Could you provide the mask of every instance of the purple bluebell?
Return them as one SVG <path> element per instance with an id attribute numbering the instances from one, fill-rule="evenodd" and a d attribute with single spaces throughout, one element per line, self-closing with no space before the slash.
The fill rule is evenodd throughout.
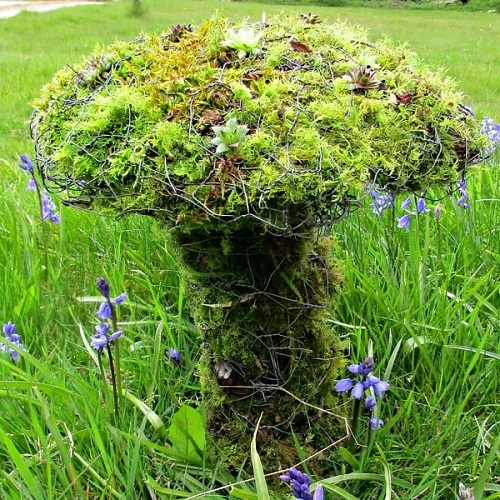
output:
<path id="1" fill-rule="evenodd" d="M 107 320 L 112 318 L 113 312 L 114 307 L 124 302 L 127 298 L 127 294 L 124 292 L 117 297 L 113 300 L 110 297 L 110 287 L 108 283 L 105 278 L 99 278 L 97 281 L 97 288 L 101 294 L 106 300 L 101 303 L 97 313 L 97 316 L 102 320 Z"/>
<path id="2" fill-rule="evenodd" d="M 358 379 L 346 378 L 337 381 L 335 388 L 337 392 L 345 393 L 351 390 L 350 397 L 359 401 L 365 397 L 364 405 L 369 411 L 373 411 L 376 406 L 376 398 L 381 398 L 385 392 L 391 387 L 387 381 L 383 381 L 372 374 L 376 366 L 373 357 L 369 355 L 362 363 L 349 365 L 347 369 L 351 373 L 358 376 Z"/>
<path id="3" fill-rule="evenodd" d="M 353 380 L 349 378 L 350 379 L 342 379 L 337 381 L 336 384 L 335 388 L 337 392 L 342 392 L 340 393 L 346 392 L 352 389 L 353 385 Z"/>
<path id="4" fill-rule="evenodd" d="M 402 202 L 401 207 L 404 211 L 405 210 L 409 209 L 411 202 L 411 197 L 409 196 Z"/>
<path id="5" fill-rule="evenodd" d="M 434 218 L 435 220 L 439 220 L 441 216 L 442 212 L 442 208 L 440 204 L 439 204 L 435 206 L 434 211 Z"/>
<path id="6" fill-rule="evenodd" d="M 16 329 L 15 324 L 9 322 L 3 326 L 3 332 L 7 341 L 16 346 L 19 350 L 26 351 L 25 347 L 21 342 L 21 338 L 19 334 L 16 333 Z M 9 346 L 2 342 L 0 342 L 0 352 L 10 355 L 13 361 L 17 361 L 20 356 L 18 351 Z"/>
<path id="7" fill-rule="evenodd" d="M 417 211 L 418 214 L 422 214 L 428 211 L 428 210 L 426 207 L 426 202 L 423 198 L 419 198 L 416 203 Z"/>
<path id="8" fill-rule="evenodd" d="M 354 374 L 363 375 L 361 376 L 367 375 L 372 372 L 375 368 L 375 364 L 373 358 L 374 357 L 367 357 L 362 363 L 358 364 L 352 364 L 348 366 L 347 370 Z"/>
<path id="9" fill-rule="evenodd" d="M 360 399 L 364 396 L 365 388 L 363 382 L 364 381 L 358 381 L 354 386 L 352 389 L 351 393 L 351 397 L 355 399 Z"/>
<path id="10" fill-rule="evenodd" d="M 19 165 L 20 168 L 25 171 L 33 175 L 34 173 L 34 168 L 33 164 L 31 160 L 27 155 L 23 154 L 20 157 L 21 162 Z"/>
<path id="11" fill-rule="evenodd" d="M 286 474 L 280 476 L 280 480 L 288 484 L 292 487 L 292 494 L 294 498 L 306 500 L 324 500 L 324 488 L 320 485 L 317 487 L 313 496 L 310 490 L 310 477 L 306 474 L 293 467 L 288 470 Z"/>
<path id="12" fill-rule="evenodd" d="M 60 223 L 60 216 L 54 212 L 57 208 L 49 194 L 45 192 L 41 199 L 42 215 L 42 221 L 49 220 L 54 223 Z"/>
<path id="13" fill-rule="evenodd" d="M 169 351 L 169 358 L 178 363 L 180 363 L 182 355 L 182 353 L 176 349 L 174 348 L 170 348 Z"/>
<path id="14" fill-rule="evenodd" d="M 108 334 L 110 327 L 109 323 L 101 323 L 95 327 L 96 333 L 92 337 L 90 343 L 91 347 L 97 350 L 100 355 L 104 348 L 108 346 L 111 342 L 117 339 L 124 333 L 120 330 L 109 335 Z"/>
<path id="15" fill-rule="evenodd" d="M 384 421 L 381 419 L 375 417 L 369 419 L 369 423 L 372 430 L 378 430 L 384 426 Z"/>
<path id="16" fill-rule="evenodd" d="M 467 184 L 466 179 L 462 179 L 457 185 L 458 189 L 458 191 L 461 195 L 457 201 L 457 205 L 461 207 L 467 211 L 470 207 L 470 200 L 467 188 Z"/>
<path id="17" fill-rule="evenodd" d="M 369 205 L 373 213 L 379 216 L 381 216 L 383 212 L 394 205 L 395 198 L 395 194 L 393 192 L 383 191 L 380 188 L 377 184 L 370 184 L 365 188 L 369 190 L 369 194 L 372 199 L 372 203 Z"/>
<path id="18" fill-rule="evenodd" d="M 97 281 L 97 287 L 102 296 L 108 300 L 110 300 L 110 288 L 109 284 L 105 278 L 99 278 Z"/>
<path id="19" fill-rule="evenodd" d="M 397 227 L 399 228 L 403 228 L 407 231 L 409 231 L 411 222 L 411 214 L 406 214 L 399 218 L 398 219 L 398 223 Z"/>
<path id="20" fill-rule="evenodd" d="M 489 118 L 484 118 L 481 125 L 481 132 L 487 136 L 491 143 L 489 147 L 485 148 L 483 151 L 484 156 L 490 156 L 494 154 L 498 148 L 500 143 L 500 124 L 495 123 L 493 119 Z"/>
<path id="21" fill-rule="evenodd" d="M 365 389 L 373 388 L 375 395 L 379 398 L 383 396 L 383 392 L 387 391 L 389 388 L 389 383 L 385 381 L 381 381 L 379 378 L 372 375 L 368 375 L 364 381 L 364 385 Z"/>
<path id="22" fill-rule="evenodd" d="M 370 395 L 365 400 L 365 407 L 372 412 L 376 405 L 376 399 L 374 396 Z"/>

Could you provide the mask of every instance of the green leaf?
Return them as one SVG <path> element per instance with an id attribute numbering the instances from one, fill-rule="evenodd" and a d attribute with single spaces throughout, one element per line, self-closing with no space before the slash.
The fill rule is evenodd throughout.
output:
<path id="1" fill-rule="evenodd" d="M 257 495 L 259 500 L 270 500 L 269 494 L 265 477 L 261 461 L 257 451 L 256 444 L 256 440 L 260 418 L 256 428 L 253 437 L 251 445 L 251 457 L 253 469 L 255 477 Z"/>
<path id="2" fill-rule="evenodd" d="M 194 408 L 187 406 L 182 406 L 174 415 L 169 430 L 169 438 L 172 444 L 173 450 L 183 457 L 186 461 L 198 464 L 203 462 L 206 439 L 202 416 Z"/>
<path id="3" fill-rule="evenodd" d="M 358 470 L 360 467 L 360 463 L 358 459 L 347 449 L 344 447 L 339 447 L 338 451 L 340 455 L 354 470 Z"/>
<path id="4" fill-rule="evenodd" d="M 230 492 L 230 499 L 249 500 L 260 500 L 258 495 L 254 492 L 237 488 L 233 488 Z"/>

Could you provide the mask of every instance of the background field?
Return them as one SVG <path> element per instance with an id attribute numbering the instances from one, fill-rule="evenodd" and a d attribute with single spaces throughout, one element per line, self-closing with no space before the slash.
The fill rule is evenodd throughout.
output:
<path id="1" fill-rule="evenodd" d="M 28 350 L 25 360 L 14 366 L 5 355 L 0 358 L 0 496 L 7 498 L 146 498 L 154 491 L 161 498 L 186 497 L 235 480 L 224 471 L 224 463 L 189 467 L 171 458 L 162 432 L 153 430 L 136 405 L 130 404 L 119 428 L 113 425 L 101 403 L 99 374 L 81 341 L 79 323 L 88 337 L 93 331 L 96 303 L 78 301 L 78 297 L 96 295 L 95 281 L 100 275 L 109 278 L 115 296 L 126 289 L 130 297 L 119 318 L 124 322 L 123 363 L 125 385 L 167 424 L 180 404 L 199 404 L 196 363 L 199 347 L 198 336 L 183 313 L 183 284 L 177 272 L 176 259 L 160 229 L 149 219 L 108 220 L 61 206 L 62 225 L 40 225 L 33 192 L 24 190 L 28 179 L 16 167 L 19 153 L 34 153 L 29 136 L 30 102 L 58 68 L 76 63 L 98 44 L 106 44 L 117 38 L 133 38 L 143 30 L 166 30 L 173 24 L 200 20 L 219 8 L 236 21 L 246 16 L 259 21 L 263 9 L 268 13 L 312 11 L 326 19 L 343 18 L 369 29 L 372 37 L 388 36 L 411 45 L 429 65 L 446 67 L 465 93 L 464 101 L 473 107 L 479 118 L 490 116 L 499 122 L 500 15 L 477 12 L 418 11 L 287 6 L 190 0 L 162 2 L 150 0 L 141 19 L 130 16 L 131 4 L 120 2 L 94 7 L 77 7 L 43 14 L 23 13 L 0 24 L 0 322 L 14 321 Z M 465 211 L 443 192 L 431 195 L 442 202 L 443 214 L 438 224 L 429 212 L 408 233 L 396 229 L 395 212 L 376 218 L 366 206 L 333 228 L 338 240 L 337 254 L 345 261 L 345 290 L 336 303 L 333 326 L 351 345 L 346 354 L 356 362 L 364 359 L 370 338 L 382 375 L 394 353 L 391 386 L 382 411 L 386 426 L 379 432 L 376 446 L 358 465 L 365 472 L 379 474 L 374 481 L 343 481 L 342 486 L 357 498 L 436 498 L 455 498 L 460 481 L 476 487 L 476 498 L 500 498 L 499 438 L 500 408 L 500 309 L 499 292 L 500 258 L 499 163 L 494 161 L 470 171 L 471 210 Z M 346 463 L 334 449 L 322 457 L 321 467 L 333 478 L 346 471 Z M 184 353 L 181 367 L 169 362 L 163 350 L 174 346 Z"/>

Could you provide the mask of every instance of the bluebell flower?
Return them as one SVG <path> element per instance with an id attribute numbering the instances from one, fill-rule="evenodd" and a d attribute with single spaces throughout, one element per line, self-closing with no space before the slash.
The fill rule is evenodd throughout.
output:
<path id="1" fill-rule="evenodd" d="M 486 156 L 490 156 L 494 154 L 498 148 L 500 141 L 500 124 L 496 124 L 493 119 L 489 118 L 484 118 L 482 122 L 480 131 L 487 136 L 490 141 L 491 141 L 491 145 L 484 150 L 483 153 Z"/>
<path id="2" fill-rule="evenodd" d="M 398 223 L 397 227 L 399 228 L 403 228 L 407 231 L 409 231 L 411 222 L 411 214 L 406 214 L 404 215 L 398 219 Z"/>
<path id="3" fill-rule="evenodd" d="M 389 383 L 385 381 L 382 381 L 377 377 L 371 375 L 367 375 L 365 382 L 364 380 L 365 389 L 373 388 L 374 392 L 377 397 L 382 397 L 383 393 L 389 389 Z"/>
<path id="4" fill-rule="evenodd" d="M 372 412 L 376 405 L 376 399 L 374 396 L 370 395 L 365 400 L 365 407 Z"/>
<path id="5" fill-rule="evenodd" d="M 108 346 L 111 342 L 117 339 L 122 335 L 123 331 L 120 330 L 109 335 L 108 334 L 110 327 L 109 323 L 101 323 L 95 327 L 96 333 L 92 337 L 90 343 L 91 347 L 97 350 L 100 355 L 104 348 Z"/>
<path id="6" fill-rule="evenodd" d="M 41 200 L 42 212 L 42 221 L 49 220 L 54 223 L 60 223 L 60 219 L 59 215 L 54 212 L 57 208 L 52 199 L 48 193 L 44 193 Z"/>
<path id="7" fill-rule="evenodd" d="M 3 332 L 7 341 L 14 345 L 19 349 L 23 351 L 27 351 L 21 342 L 21 338 L 19 334 L 16 333 L 16 329 L 15 324 L 9 322 L 3 326 Z M 9 346 L 2 342 L 0 344 L 0 352 L 10 355 L 13 361 L 17 361 L 20 356 L 18 351 Z"/>
<path id="8" fill-rule="evenodd" d="M 23 154 L 20 157 L 21 162 L 19 165 L 20 168 L 25 171 L 33 175 L 34 173 L 34 168 L 33 164 L 31 160 L 27 155 Z"/>
<path id="9" fill-rule="evenodd" d="M 440 204 L 439 204 L 435 206 L 434 211 L 434 218 L 435 220 L 439 220 L 441 216 L 442 212 L 442 208 Z"/>
<path id="10" fill-rule="evenodd" d="M 337 380 L 335 388 L 337 392 L 341 392 L 342 393 L 351 390 L 354 384 L 352 379 L 342 379 L 338 381 Z"/>
<path id="11" fill-rule="evenodd" d="M 174 348 L 170 348 L 169 351 L 169 358 L 178 363 L 180 363 L 182 355 L 182 353 L 176 349 Z"/>
<path id="12" fill-rule="evenodd" d="M 97 287 L 102 296 L 108 300 L 110 300 L 110 288 L 109 284 L 105 278 L 99 278 L 97 281 Z"/>
<path id="13" fill-rule="evenodd" d="M 16 327 L 14 323 L 8 322 L 8 323 L 3 325 L 3 329 L 2 329 L 5 336 L 8 338 L 15 334 L 16 334 Z"/>
<path id="14" fill-rule="evenodd" d="M 362 363 L 358 364 L 353 364 L 349 365 L 347 369 L 352 373 L 364 376 L 370 374 L 375 369 L 375 365 L 374 361 L 372 357 L 367 357 Z"/>
<path id="15" fill-rule="evenodd" d="M 419 198 L 416 205 L 417 207 L 417 212 L 418 214 L 422 214 L 428 211 L 428 210 L 426 207 L 426 202 L 423 198 Z"/>
<path id="16" fill-rule="evenodd" d="M 467 189 L 467 184 L 465 179 L 463 179 L 457 184 L 458 190 L 461 196 L 460 197 L 457 201 L 457 205 L 461 207 L 467 211 L 470 207 L 470 200 L 469 195 Z"/>
<path id="17" fill-rule="evenodd" d="M 365 389 L 363 381 L 358 381 L 354 386 L 351 392 L 351 397 L 355 399 L 361 399 L 364 395 Z"/>
<path id="18" fill-rule="evenodd" d="M 348 371 L 360 377 L 359 379 L 353 379 L 349 378 L 338 380 L 335 387 L 337 392 L 345 393 L 351 390 L 350 397 L 359 401 L 365 396 L 365 406 L 369 411 L 373 411 L 376 406 L 376 398 L 381 398 L 384 392 L 388 390 L 390 386 L 388 382 L 380 379 L 372 374 L 376 366 L 373 357 L 369 356 L 362 363 L 356 364 L 352 364 L 347 367 Z"/>
<path id="19" fill-rule="evenodd" d="M 381 216 L 383 212 L 394 205 L 395 197 L 394 193 L 385 191 L 381 191 L 379 186 L 376 184 L 370 184 L 365 188 L 369 190 L 369 194 L 372 199 L 372 203 L 369 205 L 373 213 L 379 216 Z"/>
<path id="20" fill-rule="evenodd" d="M 402 202 L 401 207 L 402 209 L 406 210 L 410 207 L 411 201 L 411 197 L 409 196 Z"/>
<path id="21" fill-rule="evenodd" d="M 113 312 L 114 307 L 124 302 L 127 298 L 127 294 L 124 292 L 117 297 L 113 300 L 110 297 L 110 287 L 108 282 L 103 278 L 99 278 L 97 281 L 97 287 L 99 291 L 103 296 L 106 300 L 100 304 L 97 314 L 98 317 L 103 320 L 107 320 L 112 318 Z"/>
<path id="22" fill-rule="evenodd" d="M 306 474 L 293 467 L 288 470 L 286 474 L 280 476 L 280 480 L 288 484 L 292 487 L 292 494 L 294 498 L 306 500 L 324 500 L 324 488 L 320 485 L 317 487 L 313 496 L 310 490 L 310 477 Z"/>
<path id="23" fill-rule="evenodd" d="M 384 426 L 384 422 L 382 419 L 376 418 L 370 418 L 369 421 L 370 426 L 372 430 L 378 430 Z"/>

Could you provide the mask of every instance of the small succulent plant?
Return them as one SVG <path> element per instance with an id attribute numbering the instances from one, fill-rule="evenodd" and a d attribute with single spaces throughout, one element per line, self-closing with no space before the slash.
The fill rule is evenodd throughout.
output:
<path id="1" fill-rule="evenodd" d="M 376 72 L 372 67 L 368 65 L 363 65 L 365 66 L 360 66 L 353 69 L 346 78 L 350 83 L 349 88 L 352 90 L 360 90 L 364 91 L 369 90 L 374 90 L 378 89 L 381 83 L 376 77 Z"/>
<path id="2" fill-rule="evenodd" d="M 254 32 L 253 28 L 248 27 L 246 28 L 240 28 L 239 30 L 229 29 L 226 34 L 227 38 L 220 43 L 224 46 L 238 51 L 238 58 L 242 59 L 248 55 L 254 55 L 259 53 L 260 49 L 257 47 L 263 34 Z"/>
<path id="3" fill-rule="evenodd" d="M 77 81 L 83 85 L 90 86 L 100 83 L 105 82 L 109 77 L 113 62 L 109 57 L 103 54 L 102 56 L 94 57 L 77 73 Z"/>
<path id="4" fill-rule="evenodd" d="M 217 146 L 216 153 L 224 153 L 229 151 L 238 147 L 241 142 L 244 138 L 248 131 L 248 127 L 245 125 L 238 125 L 237 118 L 230 118 L 224 126 L 214 126 L 212 128 L 216 136 L 210 143 Z"/>
<path id="5" fill-rule="evenodd" d="M 185 34 L 190 33 L 192 32 L 194 28 L 192 24 L 176 24 L 171 27 L 171 30 L 168 36 L 169 40 L 172 42 L 178 42 Z"/>

